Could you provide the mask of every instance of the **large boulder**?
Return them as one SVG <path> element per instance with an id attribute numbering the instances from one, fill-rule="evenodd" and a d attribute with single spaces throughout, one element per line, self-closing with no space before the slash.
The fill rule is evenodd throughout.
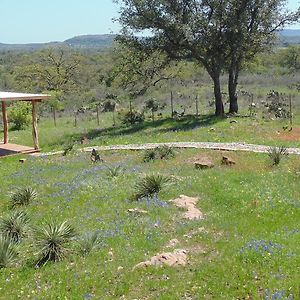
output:
<path id="1" fill-rule="evenodd" d="M 194 161 L 194 165 L 196 169 L 206 169 L 213 168 L 214 166 L 214 164 L 211 158 L 207 157 L 199 157 L 201 158 L 196 158 L 198 159 Z"/>

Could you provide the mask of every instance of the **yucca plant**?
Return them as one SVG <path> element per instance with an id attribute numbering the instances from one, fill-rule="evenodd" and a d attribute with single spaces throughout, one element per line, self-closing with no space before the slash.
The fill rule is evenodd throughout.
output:
<path id="1" fill-rule="evenodd" d="M 138 200 L 145 197 L 150 197 L 154 195 L 159 193 L 162 188 L 171 180 L 167 177 L 159 174 L 151 174 L 153 175 L 148 175 L 140 180 L 135 186 L 135 192 L 133 195 L 133 200 Z"/>
<path id="2" fill-rule="evenodd" d="M 9 237 L 2 235 L 0 235 L 0 269 L 3 268 L 5 268 L 9 266 L 15 262 L 17 258 L 17 254 L 14 243 L 13 243 Z"/>
<path id="3" fill-rule="evenodd" d="M 100 243 L 99 234 L 96 230 L 95 232 L 88 233 L 82 236 L 81 239 L 78 240 L 79 246 L 79 250 L 80 254 L 84 256 L 88 255 L 91 251 L 98 247 Z"/>
<path id="4" fill-rule="evenodd" d="M 50 261 L 56 262 L 61 260 L 67 255 L 70 250 L 70 244 L 73 238 L 76 236 L 75 229 L 66 221 L 59 223 L 52 221 L 45 223 L 42 227 L 35 230 L 35 243 L 38 250 L 38 258 L 37 267 L 41 266 L 45 264 Z"/>
<path id="5" fill-rule="evenodd" d="M 21 239 L 25 237 L 28 231 L 28 225 L 30 221 L 30 219 L 25 211 L 14 211 L 12 212 L 6 216 L 0 218 L 0 233 L 5 236 L 6 236 L 11 239 L 11 241 L 15 243 L 20 243 Z"/>
<path id="6" fill-rule="evenodd" d="M 154 149 L 147 149 L 147 151 L 146 149 L 144 153 L 143 160 L 145 162 L 149 162 L 155 160 L 157 157 L 157 151 Z"/>
<path id="7" fill-rule="evenodd" d="M 281 147 L 270 147 L 268 151 L 269 159 L 270 157 L 273 166 L 278 166 L 283 157 L 288 155 L 287 149 L 283 146 L 279 146 Z"/>
<path id="8" fill-rule="evenodd" d="M 161 160 L 162 159 L 169 159 L 174 157 L 175 156 L 175 152 L 173 148 L 166 145 L 162 145 L 164 146 L 157 147 L 156 149 Z"/>
<path id="9" fill-rule="evenodd" d="M 62 155 L 65 156 L 69 154 L 74 149 L 75 143 L 72 141 L 69 142 L 64 145 L 64 146 Z"/>
<path id="10" fill-rule="evenodd" d="M 109 178 L 113 178 L 117 177 L 122 174 L 123 170 L 124 169 L 120 166 L 108 166 L 106 172 L 106 173 Z"/>
<path id="11" fill-rule="evenodd" d="M 37 194 L 36 190 L 31 187 L 24 187 L 26 188 L 21 188 L 11 194 L 11 206 L 14 208 L 18 206 L 26 206 L 30 204 L 37 196 Z"/>

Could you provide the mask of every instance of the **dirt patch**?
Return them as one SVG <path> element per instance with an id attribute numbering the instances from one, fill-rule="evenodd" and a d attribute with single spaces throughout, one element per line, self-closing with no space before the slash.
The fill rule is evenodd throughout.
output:
<path id="1" fill-rule="evenodd" d="M 184 213 L 184 218 L 186 218 L 190 220 L 197 220 L 204 219 L 204 215 L 203 214 L 196 206 L 196 205 L 198 202 L 198 198 L 196 197 L 189 197 L 184 195 L 180 195 L 180 197 L 170 201 L 175 204 L 176 207 L 187 209 L 187 212 Z"/>
<path id="2" fill-rule="evenodd" d="M 177 249 L 173 251 L 175 252 L 167 252 L 155 255 L 149 260 L 140 263 L 136 265 L 133 269 L 134 270 L 138 268 L 146 268 L 150 266 L 161 266 L 165 265 L 170 267 L 185 266 L 187 263 L 187 251 L 182 249 Z"/>
<path id="3" fill-rule="evenodd" d="M 280 131 L 275 134 L 274 137 L 276 140 L 289 141 L 300 141 L 300 128 L 294 128 L 290 131 Z"/>

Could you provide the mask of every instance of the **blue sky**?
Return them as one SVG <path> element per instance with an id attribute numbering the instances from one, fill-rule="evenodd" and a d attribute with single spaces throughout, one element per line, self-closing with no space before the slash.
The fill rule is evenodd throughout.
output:
<path id="1" fill-rule="evenodd" d="M 0 0 L 1 17 L 0 20 L 0 42 L 5 43 L 21 43 L 38 42 L 61 41 L 77 35 L 88 34 L 100 34 L 117 32 L 119 27 L 117 23 L 112 22 L 112 18 L 118 17 L 118 6 L 111 0 Z M 289 0 L 289 9 L 295 9 L 300 5 L 298 0 Z M 300 24 L 295 27 L 300 28 Z"/>

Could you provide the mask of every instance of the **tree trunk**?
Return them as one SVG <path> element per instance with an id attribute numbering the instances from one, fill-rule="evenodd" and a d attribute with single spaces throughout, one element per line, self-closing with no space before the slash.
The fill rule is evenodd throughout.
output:
<path id="1" fill-rule="evenodd" d="M 215 115 L 218 116 L 224 116 L 224 106 L 223 104 L 221 91 L 220 76 L 218 75 L 213 77 L 214 87 L 215 105 Z"/>
<path id="2" fill-rule="evenodd" d="M 238 80 L 238 70 L 234 70 L 234 67 L 233 67 L 229 69 L 228 85 L 229 103 L 230 103 L 229 112 L 230 113 L 235 114 L 233 113 L 238 113 L 238 99 L 236 91 L 237 90 Z"/>

